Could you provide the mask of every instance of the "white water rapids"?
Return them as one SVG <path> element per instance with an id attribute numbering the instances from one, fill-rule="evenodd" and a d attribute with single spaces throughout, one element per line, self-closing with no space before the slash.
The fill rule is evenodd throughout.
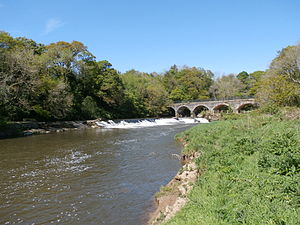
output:
<path id="1" fill-rule="evenodd" d="M 202 118 L 178 118 L 180 119 L 172 118 L 164 118 L 160 119 L 151 119 L 131 120 L 127 120 L 115 121 L 111 120 L 105 121 L 99 121 L 95 123 L 100 127 L 105 128 L 117 128 L 121 129 L 136 128 L 150 127 L 161 126 L 171 125 L 184 124 L 205 123 L 209 123 L 208 119 Z"/>

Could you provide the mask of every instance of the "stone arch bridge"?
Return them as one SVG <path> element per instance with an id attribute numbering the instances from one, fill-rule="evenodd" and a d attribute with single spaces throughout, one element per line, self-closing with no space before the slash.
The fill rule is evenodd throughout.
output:
<path id="1" fill-rule="evenodd" d="M 245 99 L 233 99 L 229 100 L 201 101 L 196 101 L 186 102 L 174 103 L 168 107 L 175 111 L 172 113 L 175 114 L 175 117 L 186 117 L 184 116 L 193 117 L 197 117 L 197 115 L 201 112 L 206 110 L 213 113 L 217 112 L 226 111 L 232 110 L 235 113 L 239 113 L 250 108 L 257 107 L 258 105 L 254 98 L 249 98 Z"/>

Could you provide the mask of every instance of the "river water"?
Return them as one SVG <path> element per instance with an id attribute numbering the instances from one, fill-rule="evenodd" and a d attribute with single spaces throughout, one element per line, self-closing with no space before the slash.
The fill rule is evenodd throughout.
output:
<path id="1" fill-rule="evenodd" d="M 104 128 L 73 130 L 65 132 L 10 139 L 0 140 L 0 224 L 88 224 L 123 225 L 146 224 L 146 214 L 153 209 L 153 195 L 174 176 L 180 167 L 180 162 L 173 154 L 180 154 L 181 146 L 174 141 L 174 135 L 192 126 L 191 124 L 180 123 L 167 126 L 154 126 L 126 129 L 110 129 Z"/>

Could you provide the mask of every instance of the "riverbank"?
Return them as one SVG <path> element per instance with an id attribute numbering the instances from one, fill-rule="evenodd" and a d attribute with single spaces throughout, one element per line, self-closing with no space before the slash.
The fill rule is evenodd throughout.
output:
<path id="1" fill-rule="evenodd" d="M 196 153 L 195 154 L 182 156 L 181 160 L 183 165 L 180 170 L 168 184 L 162 187 L 159 192 L 155 194 L 156 210 L 150 214 L 150 218 L 148 224 L 155 225 L 161 224 L 173 217 L 187 202 L 187 196 L 191 190 L 194 183 L 198 177 L 199 172 L 195 163 L 194 159 L 198 158 L 200 154 Z"/>
<path id="2" fill-rule="evenodd" d="M 229 224 L 300 224 L 299 198 L 300 190 L 300 137 L 298 116 L 278 116 L 247 114 L 232 117 L 228 120 L 194 127 L 177 135 L 176 138 L 186 143 L 182 155 L 202 155 L 195 160 L 196 170 L 201 176 L 193 181 L 193 188 L 185 199 L 183 208 L 173 217 L 172 206 L 164 206 L 165 210 L 156 215 L 155 224 Z M 171 192 L 175 177 L 167 186 L 162 188 L 162 192 Z M 179 193 L 173 202 L 179 201 L 183 197 Z M 163 198 L 158 198 L 159 205 L 164 205 Z M 165 203 L 169 202 L 166 196 Z"/>
<path id="3" fill-rule="evenodd" d="M 28 121 L 22 122 L 14 122 L 1 125 L 0 130 L 0 139 L 6 138 L 10 138 L 26 136 L 34 135 L 39 134 L 45 134 L 53 132 L 63 132 L 68 130 L 85 128 L 92 127 L 96 127 L 96 122 L 99 120 L 88 120 L 86 121 L 67 121 L 45 122 Z"/>

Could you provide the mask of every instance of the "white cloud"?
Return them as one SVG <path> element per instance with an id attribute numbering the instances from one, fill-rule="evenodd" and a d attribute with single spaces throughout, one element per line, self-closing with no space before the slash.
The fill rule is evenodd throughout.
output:
<path id="1" fill-rule="evenodd" d="M 61 27 L 66 24 L 64 23 L 60 20 L 56 18 L 50 18 L 46 23 L 45 31 L 44 34 L 48 34 Z"/>

